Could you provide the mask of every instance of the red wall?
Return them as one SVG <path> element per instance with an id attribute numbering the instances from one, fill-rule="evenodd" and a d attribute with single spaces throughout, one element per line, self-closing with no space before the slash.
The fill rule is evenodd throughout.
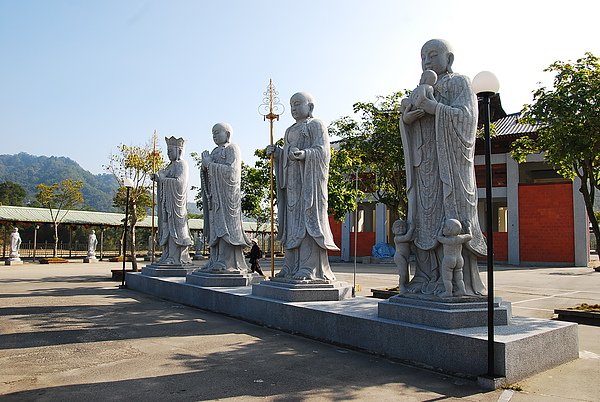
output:
<path id="1" fill-rule="evenodd" d="M 335 243 L 341 250 L 342 244 L 342 222 L 336 221 L 330 214 L 329 218 L 329 222 Z M 328 256 L 341 256 L 341 251 L 332 251 L 328 251 Z"/>
<path id="2" fill-rule="evenodd" d="M 494 261 L 504 262 L 508 261 L 508 232 L 493 232 L 494 248 Z M 478 259 L 481 261 L 485 261 L 487 257 L 482 257 Z M 483 235 L 487 237 L 487 233 L 483 231 Z"/>
<path id="3" fill-rule="evenodd" d="M 555 262 L 574 263 L 574 234 L 573 199 L 571 183 L 554 183 L 550 184 L 519 184 L 519 227 L 520 261 L 525 262 Z"/>
<path id="4" fill-rule="evenodd" d="M 372 248 L 375 243 L 375 232 L 358 232 L 358 235 L 356 247 L 357 252 L 356 253 L 357 257 L 364 256 L 372 256 Z M 354 256 L 355 242 L 355 232 L 350 232 L 350 256 Z"/>
<path id="5" fill-rule="evenodd" d="M 357 240 L 357 256 L 371 256 L 372 252 L 372 248 L 375 243 L 375 232 L 359 232 Z M 336 245 L 341 249 L 342 243 L 341 239 L 342 237 L 342 223 L 334 220 L 332 216 L 329 216 L 329 222 Z M 355 232 L 350 232 L 350 256 L 354 256 L 354 244 Z M 328 256 L 341 256 L 341 251 L 329 251 Z"/>

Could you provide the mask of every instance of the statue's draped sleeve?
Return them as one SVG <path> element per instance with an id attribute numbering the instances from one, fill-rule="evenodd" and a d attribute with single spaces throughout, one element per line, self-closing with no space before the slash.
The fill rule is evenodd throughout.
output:
<path id="1" fill-rule="evenodd" d="M 454 75 L 440 82 L 440 94 L 442 98 L 438 103 L 435 116 L 436 140 L 440 179 L 442 183 L 445 219 L 458 219 L 462 224 L 470 226 L 473 238 L 467 243 L 467 247 L 480 256 L 485 256 L 487 248 L 481 231 L 477 214 L 477 190 L 474 169 L 474 156 L 478 113 L 476 97 L 473 92 L 468 78 L 461 75 Z"/>

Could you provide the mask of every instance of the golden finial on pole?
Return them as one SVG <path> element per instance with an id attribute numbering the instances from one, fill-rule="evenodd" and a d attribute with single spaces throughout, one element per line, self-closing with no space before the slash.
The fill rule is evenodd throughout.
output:
<path id="1" fill-rule="evenodd" d="M 281 104 L 275 87 L 270 78 L 267 90 L 264 94 L 263 102 L 259 107 L 259 112 L 264 118 L 264 120 L 269 120 L 270 124 L 270 145 L 274 145 L 273 124 L 274 120 L 279 120 L 279 116 L 284 113 L 284 106 Z M 270 241 L 271 267 L 271 277 L 274 277 L 274 269 L 275 263 L 274 256 L 275 252 L 274 248 L 275 242 L 274 231 L 274 154 L 271 154 L 270 159 L 270 193 L 270 222 L 271 226 Z"/>

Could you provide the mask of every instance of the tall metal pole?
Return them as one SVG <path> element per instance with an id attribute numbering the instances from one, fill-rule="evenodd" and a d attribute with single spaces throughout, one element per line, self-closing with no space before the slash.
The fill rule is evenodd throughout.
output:
<path id="1" fill-rule="evenodd" d="M 357 196 L 356 203 L 356 207 L 354 223 L 354 263 L 353 278 L 352 297 L 356 297 L 356 281 L 357 259 L 357 249 L 358 227 L 358 205 L 359 201 Z M 358 194 L 358 176 L 359 172 L 357 168 L 355 178 L 356 183 L 355 184 L 356 193 Z"/>
<path id="2" fill-rule="evenodd" d="M 154 263 L 155 255 L 155 190 L 156 182 L 152 179 L 152 207 L 151 212 L 152 216 L 151 223 L 151 259 L 151 263 Z M 153 140 L 152 163 L 152 173 L 155 174 L 156 172 L 156 130 L 154 130 L 153 135 Z"/>
<path id="3" fill-rule="evenodd" d="M 259 107 L 259 112 L 263 115 L 264 119 L 270 121 L 270 145 L 274 145 L 274 120 L 279 120 L 279 116 L 283 113 L 283 106 L 279 101 L 278 94 L 270 78 L 267 90 L 264 94 L 263 102 Z M 270 172 L 269 177 L 270 187 L 269 191 L 270 207 L 270 231 L 271 229 L 270 238 L 271 266 L 271 277 L 274 277 L 275 265 L 275 248 L 274 207 L 274 154 L 271 154 L 270 159 Z"/>
<path id="4" fill-rule="evenodd" d="M 490 129 L 490 97 L 493 93 L 485 92 L 481 94 L 483 102 L 485 147 L 486 183 L 486 224 L 487 244 L 488 248 L 487 253 L 487 263 L 488 311 L 488 376 L 494 378 L 494 362 L 495 358 L 494 351 L 494 282 L 493 253 L 494 249 L 493 244 L 493 215 L 492 192 L 491 146 Z"/>
<path id="5" fill-rule="evenodd" d="M 270 198 L 270 249 L 271 253 L 270 257 L 271 271 L 271 278 L 274 277 L 275 263 L 275 241 L 274 232 L 275 234 L 274 225 L 274 154 L 271 154 L 270 159 L 270 172 L 269 176 L 270 186 L 269 194 Z M 271 89 L 272 87 L 272 81 L 270 78 L 269 91 L 269 98 L 270 112 L 268 116 L 270 124 L 270 145 L 274 145 L 274 128 L 272 114 L 273 94 Z"/>

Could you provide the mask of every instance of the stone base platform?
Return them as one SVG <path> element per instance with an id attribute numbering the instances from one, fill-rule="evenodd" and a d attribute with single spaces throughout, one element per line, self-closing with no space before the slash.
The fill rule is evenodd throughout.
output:
<path id="1" fill-rule="evenodd" d="M 184 277 L 198 268 L 197 266 L 191 265 L 171 265 L 151 264 L 142 268 L 141 274 L 146 276 L 155 277 Z"/>
<path id="2" fill-rule="evenodd" d="M 5 260 L 5 265 L 23 265 L 23 261 L 19 258 L 20 259 L 9 259 Z"/>
<path id="3" fill-rule="evenodd" d="M 415 324 L 419 324 L 442 328 L 465 328 L 487 326 L 487 298 L 483 296 L 467 296 L 442 299 L 430 296 L 405 294 L 392 297 L 378 303 L 378 317 L 385 318 Z M 494 326 L 507 325 L 512 315 L 510 302 L 503 301 L 499 298 L 495 298 L 494 305 Z"/>
<path id="4" fill-rule="evenodd" d="M 83 259 L 83 263 L 94 263 L 98 262 L 98 259 L 95 257 L 86 257 Z"/>
<path id="5" fill-rule="evenodd" d="M 359 297 L 338 301 L 304 302 L 287 302 L 254 295 L 251 287 L 213 288 L 201 287 L 187 283 L 184 278 L 170 278 L 152 277 L 138 273 L 127 273 L 127 281 L 129 289 L 140 291 L 175 302 L 227 315 L 251 322 L 320 340 L 385 356 L 452 374 L 459 374 L 474 379 L 487 372 L 487 327 L 446 329 L 378 317 L 378 299 Z M 516 382 L 534 374 L 578 358 L 577 324 L 541 319 L 513 317 L 509 324 L 495 327 L 495 374 L 504 378 L 504 382 L 494 381 L 494 387 Z"/>
<path id="6" fill-rule="evenodd" d="M 199 271 L 194 271 L 186 276 L 186 283 L 192 284 L 205 287 L 229 287 L 246 286 L 260 282 L 264 278 L 258 274 L 248 273 L 243 273 L 239 271 L 233 272 L 216 273 Z"/>
<path id="7" fill-rule="evenodd" d="M 271 278 L 272 280 L 264 281 L 252 287 L 252 295 L 272 299 L 291 302 L 322 301 L 337 301 L 346 299 L 351 297 L 352 291 L 352 287 L 345 282 L 336 281 L 332 282 L 326 281 L 312 281 L 290 280 L 278 278 Z"/>

